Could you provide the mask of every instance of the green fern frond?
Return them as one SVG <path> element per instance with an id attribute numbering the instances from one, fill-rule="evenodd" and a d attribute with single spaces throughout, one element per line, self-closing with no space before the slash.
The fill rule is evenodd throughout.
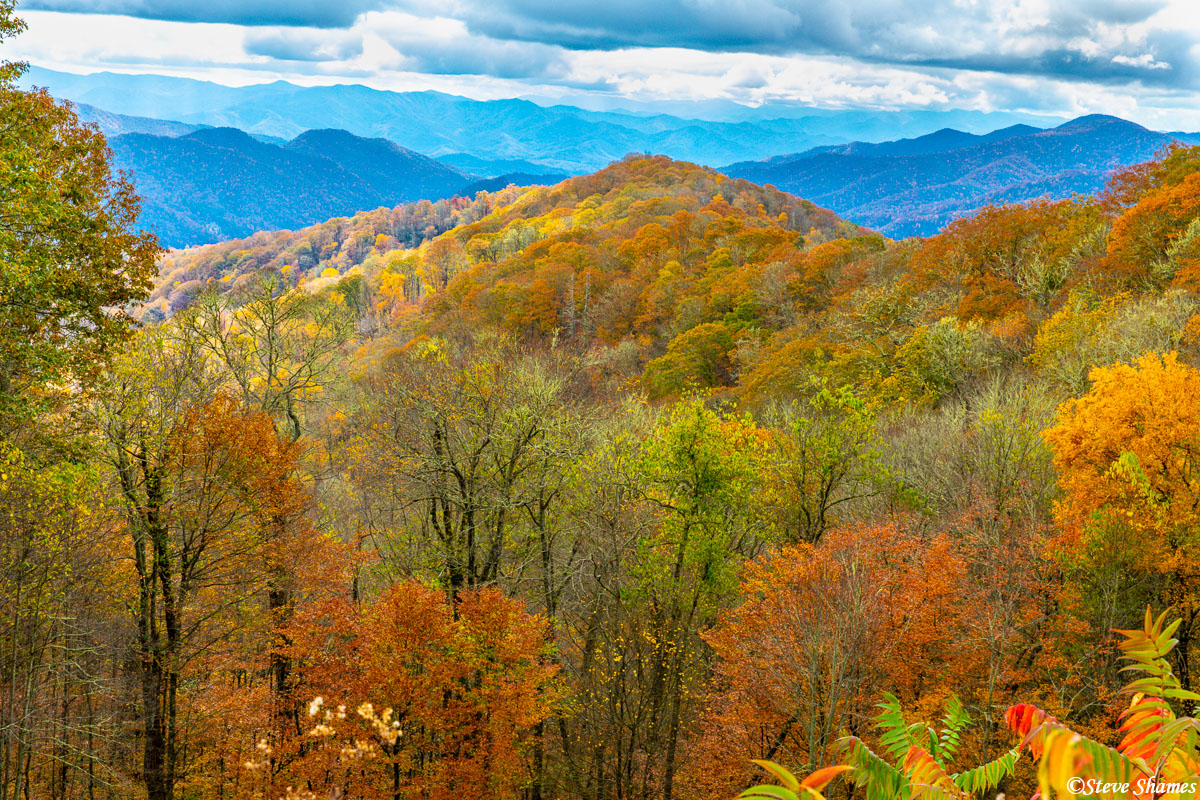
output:
<path id="1" fill-rule="evenodd" d="M 1161 698 L 1196 701 L 1200 700 L 1200 695 L 1183 690 L 1173 672 L 1167 658 L 1179 641 L 1173 637 L 1183 618 L 1166 623 L 1166 610 L 1155 619 L 1147 607 L 1143 630 L 1122 630 L 1116 631 L 1126 638 L 1119 645 L 1126 660 L 1133 662 L 1121 671 L 1141 672 L 1143 676 L 1132 681 L 1125 688 L 1125 692 L 1132 694 L 1141 693 Z"/>
<path id="2" fill-rule="evenodd" d="M 952 761 L 957 752 L 960 741 L 961 733 L 972 721 L 963 704 L 956 694 L 952 694 L 945 704 L 945 714 L 942 720 L 943 728 L 938 742 L 937 751 L 933 753 L 945 765 Z"/>
<path id="3" fill-rule="evenodd" d="M 1071 796 L 1068 778 L 1096 779 L 1111 788 L 1109 792 L 1096 795 L 1101 800 L 1126 800 L 1126 795 L 1119 787 L 1123 784 L 1132 784 L 1141 776 L 1150 775 L 1151 771 L 1141 759 L 1133 760 L 1114 749 L 1082 736 L 1057 722 L 1045 722 L 1042 727 L 1044 747 L 1038 763 L 1037 777 L 1042 797 L 1049 798 L 1059 795 Z"/>
<path id="4" fill-rule="evenodd" d="M 929 747 L 927 739 L 932 738 L 932 746 L 937 747 L 936 736 L 925 726 L 919 723 L 910 724 L 905 720 L 900 702 L 896 696 L 889 692 L 883 692 L 883 701 L 877 705 L 882 710 L 875 718 L 875 727 L 881 731 L 880 742 L 892 761 L 899 764 L 912 746 Z"/>
<path id="5" fill-rule="evenodd" d="M 1114 776 L 1116 783 L 1133 782 L 1142 771 L 1142 764 L 1128 758 L 1115 749 L 1094 741 L 1085 737 L 1080 737 L 1079 746 L 1087 755 L 1090 760 L 1090 769 L 1094 772 L 1096 777 Z"/>
<path id="6" fill-rule="evenodd" d="M 907 796 L 908 782 L 906 775 L 875 753 L 859 737 L 847 736 L 842 741 L 845 762 L 853 768 L 848 777 L 855 786 L 864 790 L 866 800 L 894 800 Z"/>
<path id="7" fill-rule="evenodd" d="M 914 784 L 912 788 L 912 792 L 908 800 L 964 800 L 961 795 L 950 791 L 940 786 L 929 784 Z"/>
<path id="8" fill-rule="evenodd" d="M 753 760 L 754 763 L 777 779 L 782 785 L 765 784 L 754 786 L 746 790 L 739 795 L 740 800 L 754 800 L 758 799 L 773 800 L 799 800 L 800 783 L 793 773 L 775 762 L 760 760 Z"/>
<path id="9" fill-rule="evenodd" d="M 749 788 L 738 795 L 739 800 L 799 800 L 797 793 L 780 786 L 768 784 L 764 784 Z"/>
<path id="10" fill-rule="evenodd" d="M 992 761 L 969 770 L 951 776 L 954 783 L 968 793 L 976 794 L 995 789 L 1004 778 L 1012 775 L 1020 755 L 1020 748 L 1014 748 L 1003 755 Z"/>
<path id="11" fill-rule="evenodd" d="M 816 770 L 801 781 L 789 770 L 776 762 L 765 760 L 752 760 L 752 762 L 776 778 L 781 785 L 765 784 L 754 786 L 744 791 L 738 796 L 739 800 L 825 800 L 822 790 L 832 781 L 844 773 L 851 770 L 850 765 L 833 765 Z"/>
<path id="12" fill-rule="evenodd" d="M 1162 726 L 1155 749 L 1151 757 L 1154 764 L 1165 764 L 1172 752 L 1178 752 L 1186 754 L 1195 754 L 1200 740 L 1200 721 L 1190 717 L 1183 717 L 1171 720 Z"/>

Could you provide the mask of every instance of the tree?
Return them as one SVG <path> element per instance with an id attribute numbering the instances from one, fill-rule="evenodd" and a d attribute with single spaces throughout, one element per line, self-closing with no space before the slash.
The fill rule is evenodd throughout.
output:
<path id="1" fill-rule="evenodd" d="M 30 796 L 64 796 L 84 791 L 92 793 L 113 782 L 113 764 L 103 744 L 118 732 L 109 717 L 114 688 L 103 672 L 107 655 L 104 611 L 114 598 L 113 538 L 106 522 L 103 485 L 93 464 L 61 463 L 46 467 L 8 444 L 0 444 L 0 798 L 7 800 Z"/>
<path id="2" fill-rule="evenodd" d="M 648 772 L 647 723 L 652 707 L 645 691 L 651 652 L 656 644 L 645 625 L 642 597 L 634 591 L 638 578 L 628 569 L 639 540 L 651 534 L 657 523 L 654 510 L 640 499 L 639 487 L 629 474 L 643 441 L 658 422 L 658 413 L 642 404 L 630 402 L 606 415 L 598 415 L 588 435 L 589 447 L 571 467 L 569 482 L 558 510 L 563 530 L 555 539 L 559 547 L 556 571 L 557 651 L 573 702 L 556 720 L 559 754 L 548 748 L 550 775 L 559 774 L 558 790 L 547 780 L 548 795 L 601 799 L 640 796 L 653 791 L 658 776 Z"/>
<path id="3" fill-rule="evenodd" d="M 88 383 L 98 372 L 98 357 L 123 339 L 132 326 L 124 307 L 148 293 L 159 249 L 152 235 L 135 231 L 139 205 L 130 182 L 112 174 L 106 142 L 96 129 L 81 124 L 68 104 L 58 104 L 46 91 L 21 92 L 12 83 L 24 66 L 5 62 L 0 68 L 0 384 L 1 424 L 6 434 L 45 397 L 50 386 L 70 382 Z M 0 40 L 21 31 L 24 24 L 12 17 L 13 3 L 0 2 Z"/>
<path id="4" fill-rule="evenodd" d="M 1157 797 L 1173 800 L 1194 795 L 1200 776 L 1200 746 L 1196 737 L 1197 719 L 1177 716 L 1173 705 L 1200 701 L 1200 695 L 1183 688 L 1167 662 L 1180 621 L 1166 622 L 1167 611 L 1156 618 L 1147 609 L 1142 629 L 1116 631 L 1124 638 L 1120 645 L 1129 670 L 1141 674 L 1123 689 L 1132 698 L 1128 708 L 1121 714 L 1120 741 L 1115 748 L 1073 730 L 1039 707 L 1024 702 L 1011 706 L 1005 714 L 1006 725 L 1021 738 L 1016 749 L 994 761 L 963 773 L 950 774 L 943 760 L 932 755 L 946 743 L 929 731 L 929 749 L 925 749 L 920 725 L 904 727 L 902 717 L 891 721 L 880 715 L 893 758 L 903 755 L 903 763 L 891 766 L 852 737 L 847 740 L 850 763 L 823 768 L 800 782 L 790 771 L 772 762 L 757 762 L 783 784 L 754 786 L 739 796 L 745 799 L 797 800 L 801 797 L 823 800 L 820 790 L 833 778 L 843 773 L 870 798 L 948 797 L 966 799 L 994 790 L 1012 769 L 1015 753 L 1028 751 L 1037 762 L 1038 797 L 1087 796 L 1109 800 Z"/>
<path id="5" fill-rule="evenodd" d="M 1086 293 L 1073 293 L 1066 304 L 1039 327 L 1028 361 L 1044 376 L 1072 395 L 1083 395 L 1088 388 L 1089 373 L 1095 367 L 1108 366 L 1118 361 L 1131 364 L 1148 352 L 1182 351 L 1189 346 L 1189 320 L 1200 308 L 1200 299 L 1188 292 L 1172 289 L 1160 295 L 1150 294 L 1132 297 L 1127 294 L 1103 297 Z"/>
<path id="6" fill-rule="evenodd" d="M 658 516 L 657 527 L 639 540 L 629 568 L 632 579 L 628 592 L 641 608 L 641 618 L 624 635 L 644 639 L 634 663 L 614 665 L 617 672 L 632 670 L 643 676 L 638 687 L 639 718 L 628 734 L 645 752 L 645 776 L 661 781 L 660 797 L 672 799 L 682 731 L 694 709 L 710 654 L 700 636 L 713 622 L 722 602 L 734 592 L 737 566 L 761 548 L 754 501 L 762 447 L 761 433 L 749 420 L 723 416 L 705 407 L 699 398 L 690 398 L 675 408 L 642 445 L 639 460 L 632 465 L 633 486 Z"/>
<path id="7" fill-rule="evenodd" d="M 768 412 L 768 420 L 774 428 L 769 459 L 774 466 L 767 480 L 766 504 L 778 511 L 786 540 L 817 543 L 835 521 L 835 517 L 846 505 L 875 496 L 887 490 L 894 481 L 883 464 L 877 439 L 874 411 L 845 386 L 836 390 L 818 382 L 811 397 L 792 406 L 777 406 Z"/>
<path id="8" fill-rule="evenodd" d="M 1194 533 L 1200 523 L 1200 405 L 1200 371 L 1182 364 L 1175 353 L 1151 354 L 1144 355 L 1134 366 L 1120 364 L 1091 371 L 1092 389 L 1084 396 L 1061 406 L 1057 423 L 1044 434 L 1052 448 L 1064 496 L 1057 513 L 1074 552 L 1082 554 L 1106 531 L 1123 531 L 1136 542 L 1134 568 L 1138 576 L 1163 579 L 1159 601 L 1175 606 L 1181 615 L 1175 672 L 1184 689 L 1191 687 L 1193 650 L 1200 616 L 1200 555 Z"/>
<path id="9" fill-rule="evenodd" d="M 515 555 L 524 560 L 529 550 L 512 546 L 512 529 L 546 513 L 557 495 L 553 488 L 555 470 L 545 471 L 547 455 L 551 458 L 565 406 L 566 377 L 501 339 L 482 337 L 473 349 L 442 340 L 417 340 L 405 351 L 392 354 L 382 369 L 364 384 L 364 409 L 360 419 L 360 477 L 385 497 L 397 520 L 389 546 L 418 553 L 419 571 L 441 582 L 453 596 L 464 589 L 494 584 L 503 578 Z"/>
<path id="10" fill-rule="evenodd" d="M 1200 228 L 1195 223 L 1200 211 L 1197 199 L 1200 176 L 1195 170 L 1200 152 L 1195 148 L 1178 147 L 1172 150 L 1162 159 L 1143 170 L 1135 168 L 1115 178 L 1109 190 L 1109 198 L 1115 205 L 1124 206 L 1113 223 L 1105 264 L 1110 272 L 1134 288 L 1160 287 L 1176 279 L 1183 285 L 1194 286 L 1198 275 L 1196 241 Z"/>
<path id="11" fill-rule="evenodd" d="M 130 184 L 112 171 L 104 138 L 92 127 L 81 124 L 68 104 L 59 104 L 44 91 L 20 91 L 14 83 L 26 66 L 0 61 L 0 509 L 0 756 L 0 798 L 92 794 L 119 783 L 110 648 L 113 627 L 108 614 L 119 569 L 101 476 L 79 415 L 104 372 L 105 359 L 126 342 L 135 324 L 125 309 L 149 290 L 159 249 L 152 236 L 134 230 L 139 206 Z M 0 41 L 25 29 L 9 0 L 0 0 Z"/>
<path id="12" fill-rule="evenodd" d="M 1036 317 L 1088 264 L 1073 251 L 1077 242 L 1097 225 L 1098 210 L 1087 202 L 1041 200 L 1023 204 L 984 207 L 968 217 L 951 222 L 942 233 L 923 242 L 912 259 L 911 280 L 919 284 L 950 290 L 957 305 L 953 313 L 964 321 L 1000 319 L 1014 312 Z"/>
<path id="13" fill-rule="evenodd" d="M 351 798 L 516 799 L 534 778 L 534 729 L 551 715 L 561 697 L 555 667 L 545 660 L 545 619 L 525 613 L 519 602 L 492 588 L 464 591 L 456 598 L 411 580 L 386 588 L 378 598 L 356 607 L 341 598 L 309 610 L 296 620 L 292 636 L 306 691 L 317 698 L 309 710 L 317 726 L 284 745 L 297 749 L 297 759 L 288 769 L 289 780 L 339 790 Z M 308 747 L 303 741 L 323 741 L 353 723 L 357 716 L 369 731 L 379 717 L 391 728 L 374 759 L 345 758 L 345 749 Z M 381 709 L 361 705 L 366 695 Z M 358 734 L 360 743 L 372 737 Z"/>
<path id="14" fill-rule="evenodd" d="M 908 399 L 934 403 L 960 392 L 968 383 L 996 365 L 998 361 L 994 339 L 982 327 L 979 321 L 963 322 L 954 317 L 943 317 L 931 325 L 920 327 L 897 354 L 906 369 L 903 379 L 907 384 Z"/>
<path id="15" fill-rule="evenodd" d="M 731 331 L 722 323 L 703 323 L 692 328 L 673 339 L 668 346 L 666 354 L 648 364 L 646 368 L 645 382 L 652 395 L 658 397 L 690 390 L 701 390 L 730 385 L 733 377 L 731 353 L 734 343 Z"/>
<path id="16" fill-rule="evenodd" d="M 13 16 L 16 4 L 15 0 L 3 0 L 0 4 L 0 41 L 19 34 L 25 30 L 26 26 L 23 21 Z M 23 72 L 27 65 L 19 62 L 0 61 L 0 86 L 7 88 L 11 87 L 13 83 Z"/>
<path id="17" fill-rule="evenodd" d="M 262 278 L 239 294 L 206 293 L 190 312 L 181 315 L 180 324 L 220 365 L 246 405 L 259 408 L 279 424 L 294 443 L 302 434 L 300 411 L 336 374 L 335 368 L 340 349 L 350 337 L 351 316 L 341 295 L 318 299 L 299 289 L 286 290 L 274 279 Z"/>
<path id="18" fill-rule="evenodd" d="M 264 616 L 254 611 L 254 596 L 261 594 L 272 564 L 284 557 L 278 528 L 302 513 L 306 498 L 290 478 L 296 459 L 295 445 L 277 437 L 272 419 L 219 391 L 219 379 L 207 370 L 200 343 L 172 328 L 145 333 L 138 347 L 117 363 L 100 411 L 100 423 L 107 439 L 106 453 L 123 516 L 135 591 L 129 605 L 136 628 L 143 744 L 143 778 L 150 800 L 172 800 L 179 776 L 184 774 L 180 693 L 186 691 L 191 670 L 200 656 L 244 627 L 252 626 Z"/>
<path id="19" fill-rule="evenodd" d="M 820 543 L 787 546 L 746 567 L 740 588 L 741 604 L 722 615 L 717 626 L 705 636 L 715 651 L 716 661 L 700 734 L 692 744 L 688 780 L 698 792 L 713 796 L 733 792 L 745 784 L 744 754 L 814 770 L 837 761 L 840 735 L 855 731 L 882 681 L 912 700 L 925 700 L 925 692 L 936 692 L 934 676 L 969 675 L 975 656 L 962 642 L 971 608 L 966 581 L 967 565 L 946 536 L 928 542 L 891 524 L 845 528 L 830 532 Z"/>
<path id="20" fill-rule="evenodd" d="M 339 377 L 336 367 L 343 356 L 340 349 L 351 338 L 354 315 L 343 294 L 336 289 L 317 297 L 301 288 L 287 288 L 274 276 L 256 276 L 241 290 L 220 295 L 211 286 L 193 305 L 177 317 L 181 334 L 208 359 L 229 391 L 239 394 L 244 408 L 258 408 L 293 445 L 300 441 L 304 428 L 301 414 Z M 296 699 L 290 694 L 290 664 L 284 654 L 287 642 L 283 632 L 294 606 L 295 565 L 279 559 L 273 565 L 268 596 L 270 614 L 279 631 L 271 654 L 273 703 L 279 726 L 286 726 L 297 712 Z M 280 465 L 285 471 L 273 479 L 285 483 L 293 479 L 294 457 Z M 287 526 L 286 520 L 276 520 L 275 533 L 282 538 Z M 341 287 L 355 279 L 342 280 Z"/>

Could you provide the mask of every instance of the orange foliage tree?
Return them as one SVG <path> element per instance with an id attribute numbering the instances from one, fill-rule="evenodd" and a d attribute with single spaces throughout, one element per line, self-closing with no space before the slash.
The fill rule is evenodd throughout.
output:
<path id="1" fill-rule="evenodd" d="M 967 319 L 997 320 L 1016 314 L 1036 318 L 1077 278 L 1085 253 L 1076 251 L 1077 246 L 1101 220 L 1099 210 L 1087 203 L 1038 201 L 1026 204 L 984 208 L 969 217 L 950 223 L 942 233 L 928 240 L 912 258 L 912 278 L 921 286 L 940 286 L 953 292 L 944 311 Z"/>
<path id="2" fill-rule="evenodd" d="M 314 725 L 282 743 L 274 752 L 283 772 L 271 777 L 271 783 L 339 791 L 356 798 L 516 798 L 533 780 L 533 729 L 553 713 L 562 696 L 555 669 L 546 654 L 546 621 L 525 611 L 521 603 L 492 588 L 463 591 L 453 601 L 442 591 L 411 581 L 390 586 L 375 600 L 357 606 L 345 599 L 330 600 L 302 611 L 292 625 L 293 653 L 301 670 L 302 690 L 317 698 L 309 708 Z"/>
<path id="3" fill-rule="evenodd" d="M 1173 280 L 1193 288 L 1200 282 L 1200 226 L 1195 222 L 1200 216 L 1200 173 L 1193 172 L 1180 180 L 1149 191 L 1115 220 L 1108 247 L 1106 267 L 1138 288 L 1161 286 Z"/>
<path id="4" fill-rule="evenodd" d="M 702 732 L 691 748 L 688 782 L 702 796 L 730 795 L 746 783 L 745 756 L 750 755 L 813 769 L 836 760 L 838 739 L 846 729 L 855 730 L 882 685 L 891 685 L 903 696 L 926 703 L 940 701 L 947 678 L 968 674 L 974 650 L 965 643 L 964 618 L 968 613 L 966 565 L 945 536 L 927 542 L 893 524 L 833 530 L 817 545 L 787 546 L 764 561 L 748 564 L 742 583 L 743 604 L 726 614 L 707 638 L 718 658 Z"/>

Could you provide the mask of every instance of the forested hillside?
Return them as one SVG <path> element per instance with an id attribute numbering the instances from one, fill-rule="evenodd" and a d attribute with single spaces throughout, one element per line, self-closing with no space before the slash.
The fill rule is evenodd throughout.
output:
<path id="1" fill-rule="evenodd" d="M 414 577 L 467 604 L 511 602 L 542 616 L 524 645 L 555 672 L 512 675 L 530 704 L 504 774 L 543 796 L 729 797 L 752 780 L 747 757 L 771 757 L 803 771 L 837 759 L 837 736 L 869 715 L 884 686 L 912 713 L 932 719 L 954 691 L 964 720 L 958 764 L 1008 757 L 996 780 L 1010 792 L 1030 790 L 1031 768 L 1004 755 L 1019 741 L 999 726 L 1003 707 L 1029 699 L 1103 738 L 1121 705 L 1112 627 L 1135 627 L 1145 605 L 1166 606 L 1185 589 L 1190 545 L 1170 542 L 1178 523 L 1155 512 L 1108 466 L 1125 457 L 1162 503 L 1188 505 L 1190 461 L 1175 461 L 1200 434 L 1187 393 L 1200 387 L 1193 287 L 1200 151 L 1178 149 L 1162 162 L 1124 172 L 1095 198 L 988 209 L 927 240 L 891 242 L 792 197 L 664 158 L 630 158 L 594 175 L 507 196 L 411 250 L 386 242 L 317 261 L 297 257 L 320 230 L 201 249 L 164 262 L 174 281 L 210 281 L 215 293 L 179 310 L 160 330 L 209 348 L 249 402 L 276 408 L 282 427 L 307 445 L 313 525 L 349 546 L 348 600 L 298 601 L 288 636 L 300 643 L 296 695 L 334 704 L 402 697 L 380 670 L 381 637 L 385 618 L 417 626 L 424 617 L 395 611 L 436 602 Z M 490 762 L 456 759 L 424 737 L 379 755 L 379 768 L 441 753 L 419 770 L 406 766 L 402 783 L 476 792 Z M 264 319 L 303 302 L 306 331 L 278 379 L 256 383 Z M 285 780 L 328 773 L 330 752 L 286 757 Z M 387 769 L 346 781 L 362 796 L 387 785 Z M 345 626 L 355 650 L 330 649 L 319 631 Z M 317 728 L 335 739 L 352 734 L 336 713 Z M 464 722 L 407 717 L 417 729 Z M 1130 547 L 1148 558 L 1111 556 Z"/>
<path id="2" fill-rule="evenodd" d="M 0 63 L 0 704 L 0 799 L 109 800 L 729 800 L 762 777 L 748 759 L 767 760 L 783 784 L 758 797 L 962 800 L 1078 795 L 1067 778 L 1196 780 L 1200 665 L 1200 403 L 1200 149 L 1178 146 L 1114 176 L 1093 196 L 984 208 L 926 239 L 889 240 L 803 198 L 661 156 L 632 156 L 554 185 L 380 209 L 169 254 L 139 228 L 139 202 L 99 133 L 46 93 L 16 90 L 20 66 Z M 1110 790 L 1096 796 L 1176 800 L 1189 790 Z M 20 29 L 0 0 L 0 38 Z"/>
<path id="3" fill-rule="evenodd" d="M 74 109 L 81 122 L 93 124 L 110 140 L 115 136 L 131 133 L 140 133 L 165 136 L 181 136 L 209 126 L 182 123 L 146 117 L 124 115 L 111 112 L 83 103 L 76 103 Z"/>
<path id="4" fill-rule="evenodd" d="M 140 222 L 166 246 L 181 247 L 249 235 L 257 231 L 303 227 L 336 216 L 418 200 L 437 200 L 454 196 L 472 180 L 469 176 L 451 167 L 381 139 L 364 139 L 339 130 L 310 130 L 283 144 L 264 143 L 234 128 L 208 128 L 181 135 L 122 134 L 109 138 L 115 167 L 125 170 L 145 200 Z"/>
<path id="5" fill-rule="evenodd" d="M 516 186 L 556 184 L 569 175 L 520 158 L 489 158 L 453 152 L 432 159 L 381 138 L 364 138 L 343 130 L 325 128 L 305 131 L 289 141 L 230 128 L 213 128 L 110 113 L 82 104 L 78 112 L 108 135 L 117 166 L 128 171 L 143 200 L 142 224 L 170 248 L 242 237 L 261 230 L 302 227 L 342 214 L 421 199 L 434 200 Z M 1113 171 L 1150 158 L 1177 139 L 1113 117 L 1091 116 L 1046 131 L 1020 124 L 978 135 L 948 128 L 911 139 L 826 145 L 795 154 L 733 164 L 720 170 L 726 174 L 778 187 L 833 209 L 844 217 L 894 238 L 935 234 L 947 224 L 989 204 L 1020 202 L 1041 198 L 1060 199 L 1099 190 Z M 649 138 L 608 135 L 605 162 L 617 156 L 623 145 L 649 147 L 651 152 L 715 157 L 727 150 L 700 126 L 681 126 L 652 118 L 631 118 L 628 124 Z M 561 141 L 574 141 L 583 133 L 604 135 L 610 117 L 576 110 L 570 126 L 563 128 L 552 114 L 535 113 L 538 126 L 549 127 Z M 770 124 L 776 138 L 759 143 L 757 153 L 772 152 L 789 140 L 786 120 Z M 509 136 L 518 128 L 506 121 L 492 122 Z M 753 149 L 755 136 L 747 133 L 745 148 Z M 567 167 L 577 175 L 582 162 Z"/>
<path id="6" fill-rule="evenodd" d="M 134 316 L 145 321 L 158 321 L 189 305 L 201 291 L 215 282 L 225 290 L 241 291 L 257 282 L 263 272 L 284 274 L 290 283 L 329 282 L 356 268 L 376 271 L 386 254 L 412 248 L 456 226 L 475 221 L 490 213 L 494 206 L 513 201 L 517 194 L 515 188 L 493 193 L 482 192 L 474 200 L 458 197 L 432 203 L 425 201 L 355 214 L 351 217 L 339 217 L 296 231 L 264 231 L 247 238 L 167 253 L 159 262 L 159 277 L 144 304 L 134 311 Z"/>
<path id="7" fill-rule="evenodd" d="M 948 223 L 986 206 L 1048 198 L 1054 201 L 1101 190 L 1113 171 L 1151 159 L 1175 140 L 1171 137 L 1118 118 L 1095 115 L 1076 119 L 1046 131 L 1018 125 L 977 137 L 948 129 L 914 139 L 872 144 L 858 142 L 848 145 L 818 148 L 804 153 L 730 165 L 721 171 L 763 184 L 772 184 L 826 206 L 846 217 L 895 238 L 936 235 Z"/>

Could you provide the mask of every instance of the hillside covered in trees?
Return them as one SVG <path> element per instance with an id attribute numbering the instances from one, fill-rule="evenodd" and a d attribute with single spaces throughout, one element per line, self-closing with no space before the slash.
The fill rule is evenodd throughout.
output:
<path id="1" fill-rule="evenodd" d="M 1113 171 L 1148 160 L 1177 139 L 1116 117 L 1092 114 L 1043 131 L 1021 124 L 978 136 L 948 129 L 913 139 L 871 144 L 862 142 L 818 148 L 803 153 L 729 165 L 722 172 L 764 184 L 772 184 L 836 210 L 840 214 L 895 238 L 936 235 L 947 224 L 984 206 L 1018 203 L 1040 198 L 1056 200 L 1099 191 Z"/>
<path id="2" fill-rule="evenodd" d="M 1071 776 L 1139 776 L 1185 781 L 1196 776 L 1195 682 L 1200 679 L 1200 493 L 1200 149 L 1177 146 L 1110 178 L 1094 196 L 986 208 L 925 239 L 891 240 L 796 196 L 662 156 L 632 156 L 558 184 L 385 209 L 171 253 L 138 230 L 138 200 L 99 133 L 45 93 L 15 89 L 19 65 L 1 64 L 0 85 L 0 799 L 719 800 L 760 781 L 748 759 L 768 760 L 783 784 L 758 796 L 895 800 L 1060 796 Z M 1187 791 L 1113 791 L 1103 797 L 1183 798 Z M 0 0 L 0 37 L 20 29 Z M 1122 663 L 1137 673 L 1126 691 Z"/>
<path id="3" fill-rule="evenodd" d="M 452 167 L 382 139 L 365 139 L 341 130 L 309 130 L 287 142 L 263 142 L 235 128 L 204 128 L 183 134 L 138 132 L 124 133 L 109 137 L 115 167 L 126 171 L 144 199 L 140 225 L 155 234 L 164 246 L 181 247 L 245 236 L 261 230 L 302 227 L 340 215 L 421 200 L 437 201 L 462 194 L 474 178 Z"/>

